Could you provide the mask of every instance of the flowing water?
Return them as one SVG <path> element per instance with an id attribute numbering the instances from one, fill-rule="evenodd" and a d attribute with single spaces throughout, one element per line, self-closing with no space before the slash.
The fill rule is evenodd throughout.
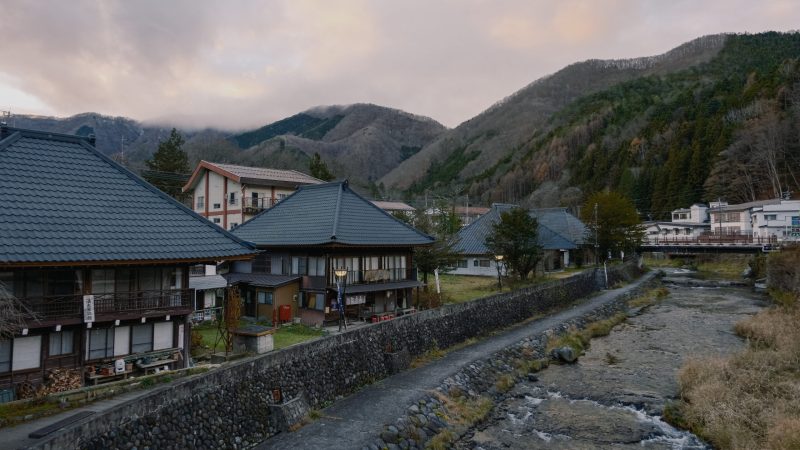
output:
<path id="1" fill-rule="evenodd" d="M 745 288 L 717 288 L 668 285 L 670 295 L 615 328 L 609 336 L 592 340 L 590 349 L 573 365 L 553 365 L 538 374 L 538 381 L 517 383 L 505 401 L 495 407 L 490 420 L 467 434 L 455 446 L 460 449 L 613 449 L 634 448 L 657 449 L 702 449 L 708 446 L 691 433 L 675 429 L 661 419 L 664 404 L 678 394 L 677 371 L 687 358 L 730 354 L 742 348 L 745 342 L 733 333 L 733 324 L 746 316 L 754 314 L 766 305 L 764 297 Z M 691 274 L 672 271 L 669 276 L 685 276 Z"/>

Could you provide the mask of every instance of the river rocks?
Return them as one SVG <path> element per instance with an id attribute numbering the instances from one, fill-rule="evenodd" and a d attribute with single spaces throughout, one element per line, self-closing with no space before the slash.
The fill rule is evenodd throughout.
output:
<path id="1" fill-rule="evenodd" d="M 551 354 L 553 358 L 567 363 L 571 363 L 575 362 L 579 358 L 577 354 L 573 348 L 568 346 L 563 346 L 552 350 Z"/>

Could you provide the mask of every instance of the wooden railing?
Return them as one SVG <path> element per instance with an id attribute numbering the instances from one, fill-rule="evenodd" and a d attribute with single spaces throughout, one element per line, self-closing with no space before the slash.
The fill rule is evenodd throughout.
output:
<path id="1" fill-rule="evenodd" d="M 393 269 L 374 269 L 354 271 L 349 269 L 347 276 L 347 284 L 359 284 L 380 283 L 393 281 L 412 280 L 412 271 L 406 268 L 397 268 Z M 329 285 L 335 285 L 336 281 L 334 276 L 330 276 Z"/>
<path id="2" fill-rule="evenodd" d="M 193 289 L 173 289 L 171 290 L 153 290 L 99 294 L 94 294 L 94 301 L 95 317 L 110 319 L 120 315 L 153 311 L 165 311 L 192 308 Z M 24 303 L 37 319 L 45 321 L 60 319 L 66 319 L 83 318 L 84 295 L 80 294 L 75 295 L 68 295 L 48 296 L 20 299 Z"/>
<path id="3" fill-rule="evenodd" d="M 275 205 L 278 201 L 268 197 L 253 198 L 251 197 L 244 197 L 242 200 L 242 207 L 245 213 L 256 213 L 266 209 L 270 208 Z"/>

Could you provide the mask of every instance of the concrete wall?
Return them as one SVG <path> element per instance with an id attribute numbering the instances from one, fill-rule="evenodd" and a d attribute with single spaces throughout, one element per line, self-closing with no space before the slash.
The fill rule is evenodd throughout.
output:
<path id="1" fill-rule="evenodd" d="M 506 294 L 497 295 L 459 304 L 452 304 L 360 328 L 326 338 L 296 345 L 283 350 L 247 360 L 155 390 L 149 394 L 121 405 L 106 415 L 88 418 L 34 448 L 125 448 L 129 442 L 138 448 L 176 446 L 183 448 L 241 448 L 262 440 L 277 431 L 269 413 L 273 389 L 280 389 L 284 399 L 291 399 L 303 392 L 310 406 L 318 406 L 355 391 L 360 387 L 387 376 L 391 370 L 383 353 L 385 348 L 408 351 L 412 355 L 419 355 L 434 347 L 444 348 L 507 326 L 554 308 L 562 307 L 599 289 L 597 274 L 589 273 Z M 622 276 L 616 272 L 636 270 L 633 265 L 612 269 L 610 283 Z"/>

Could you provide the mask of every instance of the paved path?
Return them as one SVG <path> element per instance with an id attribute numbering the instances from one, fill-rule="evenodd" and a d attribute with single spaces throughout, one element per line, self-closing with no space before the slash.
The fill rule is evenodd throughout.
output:
<path id="1" fill-rule="evenodd" d="M 82 407 L 71 409 L 61 413 L 26 422 L 10 428 L 0 429 L 0 449 L 23 449 L 47 439 L 49 436 L 38 439 L 29 438 L 28 435 L 32 432 L 38 430 L 83 411 L 92 411 L 98 414 L 111 409 L 122 403 L 137 397 L 148 394 L 150 391 L 146 389 L 141 389 L 118 395 L 111 398 L 94 402 Z"/>
<path id="2" fill-rule="evenodd" d="M 407 408 L 466 365 L 518 342 L 529 336 L 541 333 L 565 321 L 581 315 L 615 299 L 621 294 L 631 290 L 655 276 L 653 271 L 625 287 L 607 291 L 579 303 L 568 309 L 511 329 L 467 347 L 449 353 L 445 356 L 422 367 L 405 371 L 375 383 L 339 401 L 322 411 L 323 417 L 295 432 L 280 434 L 260 444 L 256 449 L 289 449 L 293 450 L 338 449 L 360 449 L 376 441 L 385 424 L 393 423 L 406 412 Z"/>

